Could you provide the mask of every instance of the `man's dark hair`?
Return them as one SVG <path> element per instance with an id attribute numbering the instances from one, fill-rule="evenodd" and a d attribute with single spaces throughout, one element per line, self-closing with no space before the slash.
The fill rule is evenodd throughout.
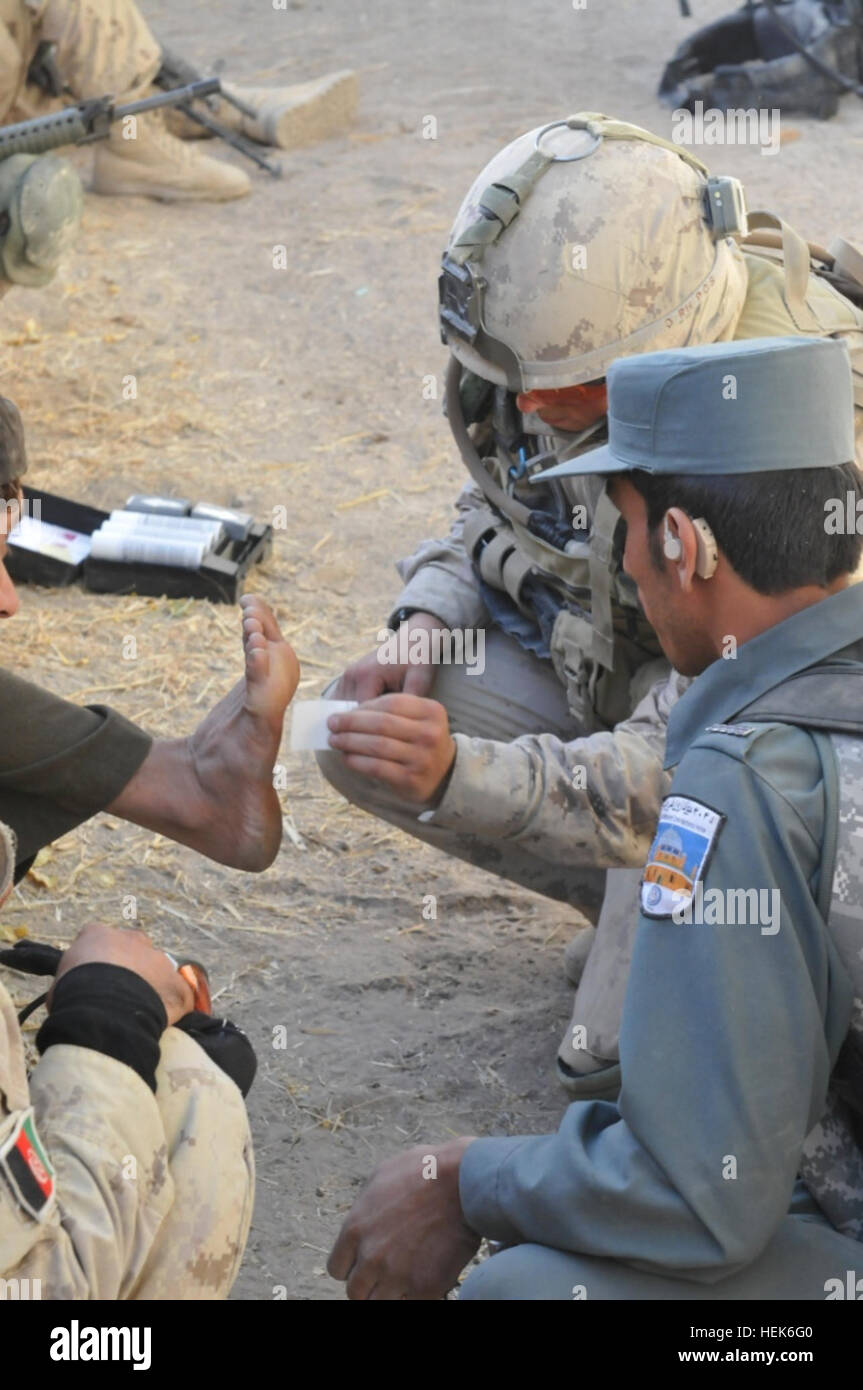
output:
<path id="1" fill-rule="evenodd" d="M 669 507 L 678 507 L 694 518 L 703 517 L 713 532 L 720 550 L 740 578 L 759 593 L 773 596 L 804 585 L 827 586 L 840 576 L 857 570 L 863 551 L 863 536 L 854 529 L 842 534 L 831 534 L 826 524 L 829 513 L 837 510 L 837 498 L 845 515 L 847 494 L 853 495 L 852 514 L 856 520 L 856 503 L 863 495 L 863 475 L 853 462 L 841 466 L 728 475 L 663 475 L 634 470 L 625 475 L 645 500 L 652 558 L 660 569 L 664 563 L 660 524 Z"/>

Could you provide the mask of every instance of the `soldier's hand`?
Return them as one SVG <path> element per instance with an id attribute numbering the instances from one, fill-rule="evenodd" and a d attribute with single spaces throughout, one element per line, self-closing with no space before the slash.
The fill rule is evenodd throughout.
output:
<path id="1" fill-rule="evenodd" d="M 344 755 L 347 766 L 356 772 L 391 788 L 403 799 L 411 803 L 433 805 L 439 798 L 456 756 L 456 745 L 449 731 L 447 712 L 439 702 L 408 694 L 388 694 L 369 701 L 352 711 L 329 716 L 330 746 Z"/>
<path id="2" fill-rule="evenodd" d="M 56 975 L 57 979 L 79 966 L 96 962 L 103 962 L 123 967 L 139 975 L 158 993 L 165 1007 L 170 1025 L 192 1011 L 194 1004 L 192 990 L 162 950 L 158 949 L 141 931 L 120 929 L 100 924 L 93 924 L 84 928 L 69 948 L 64 952 Z"/>
<path id="3" fill-rule="evenodd" d="M 347 668 L 333 693 L 333 698 L 364 702 L 375 698 L 389 691 L 424 696 L 431 690 L 435 673 L 433 665 L 411 660 L 404 663 L 383 662 L 379 658 L 382 649 L 378 648 Z M 429 632 L 442 628 L 441 620 L 428 613 L 417 612 L 410 615 L 398 630 L 397 639 L 405 631 L 409 633 L 419 628 Z"/>

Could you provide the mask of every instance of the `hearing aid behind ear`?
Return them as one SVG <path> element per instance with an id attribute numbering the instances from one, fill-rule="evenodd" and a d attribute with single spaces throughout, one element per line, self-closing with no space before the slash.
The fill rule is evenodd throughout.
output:
<path id="1" fill-rule="evenodd" d="M 691 518 L 695 530 L 697 550 L 696 555 L 696 572 L 702 579 L 710 579 L 718 566 L 718 547 L 711 529 L 703 518 Z M 665 556 L 674 563 L 682 556 L 682 542 L 670 532 L 667 514 L 664 521 L 663 549 Z"/>
<path id="2" fill-rule="evenodd" d="M 717 543 L 710 527 L 703 518 L 693 518 L 692 522 L 696 535 L 697 548 L 696 569 L 697 574 L 705 580 L 712 577 L 717 567 L 719 555 Z"/>

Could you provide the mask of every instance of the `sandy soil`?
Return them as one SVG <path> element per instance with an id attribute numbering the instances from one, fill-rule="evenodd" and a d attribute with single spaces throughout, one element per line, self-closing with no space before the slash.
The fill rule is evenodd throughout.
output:
<path id="1" fill-rule="evenodd" d="M 653 97 L 662 66 L 690 25 L 726 11 L 724 0 L 693 0 L 696 20 L 681 20 L 675 0 L 591 0 L 580 10 L 566 0 L 452 0 L 301 3 L 277 12 L 265 0 L 173 5 L 142 4 L 163 37 L 204 67 L 223 58 L 232 76 L 286 83 L 348 65 L 361 72 L 361 112 L 350 134 L 285 156 L 282 182 L 258 175 L 252 198 L 222 208 L 89 198 L 82 242 L 52 290 L 9 295 L 0 328 L 4 391 L 19 400 L 29 429 L 33 483 L 103 505 L 120 504 L 131 491 L 164 489 L 244 507 L 267 519 L 282 504 L 291 520 L 253 584 L 268 596 L 304 660 L 303 695 L 313 696 L 348 659 L 370 648 L 397 586 L 392 561 L 444 527 L 462 475 L 437 404 L 423 399 L 422 378 L 444 369 L 435 316 L 437 263 L 449 223 L 467 186 L 494 150 L 522 130 L 583 107 L 611 111 L 669 135 L 670 116 Z M 579 923 L 564 909 L 434 853 L 343 805 L 307 761 L 286 755 L 285 809 L 296 829 L 271 871 L 252 881 L 105 816 L 58 843 L 1 915 L 3 926 L 63 941 L 94 916 L 120 922 L 123 895 L 135 894 L 143 927 L 209 962 L 220 1006 L 247 1029 L 259 1048 L 260 1074 L 249 1103 L 260 1169 L 256 1218 L 235 1298 L 341 1298 L 322 1266 L 344 1211 L 375 1162 L 403 1144 L 468 1132 L 540 1132 L 554 1125 L 565 1099 L 554 1080 L 553 1057 L 571 1005 L 560 949 Z M 77 699 L 114 704 L 156 732 L 184 733 L 238 672 L 238 621 L 229 607 L 30 590 L 5 641 L 9 665 Z M 745 148 L 704 151 L 716 168 L 745 178 L 751 206 L 776 208 L 814 240 L 840 232 L 862 239 L 863 105 L 849 97 L 834 122 L 793 121 L 796 136 L 773 158 Z M 123 377 L 137 375 L 138 400 L 122 400 Z M 289 269 L 273 270 L 273 246 L 287 246 Z M 138 660 L 123 660 L 122 639 L 137 636 Z M 437 920 L 422 920 L 422 899 L 437 896 Z M 423 117 L 437 119 L 438 139 L 422 139 Z M 284 1025 L 287 1048 L 272 1046 Z"/>

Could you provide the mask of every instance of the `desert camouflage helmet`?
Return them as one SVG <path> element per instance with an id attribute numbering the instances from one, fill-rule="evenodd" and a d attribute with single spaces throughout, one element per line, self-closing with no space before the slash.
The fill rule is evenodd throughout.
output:
<path id="1" fill-rule="evenodd" d="M 0 237 L 0 276 L 13 283 L 40 288 L 52 279 L 63 255 L 76 239 L 83 209 L 83 195 L 79 177 L 67 160 L 49 155 L 41 156 L 17 155 L 0 162 L 0 216 L 7 227 Z"/>
<path id="2" fill-rule="evenodd" d="M 594 113 L 582 113 L 524 134 L 499 152 L 481 173 L 459 209 L 444 257 L 440 285 L 442 337 L 462 364 L 484 378 L 515 391 L 571 386 L 603 377 L 612 360 L 630 354 L 730 338 L 743 306 L 747 284 L 746 265 L 731 232 L 746 230 L 742 191 L 735 180 L 710 180 L 706 167 L 688 152 L 638 127 Z"/>

